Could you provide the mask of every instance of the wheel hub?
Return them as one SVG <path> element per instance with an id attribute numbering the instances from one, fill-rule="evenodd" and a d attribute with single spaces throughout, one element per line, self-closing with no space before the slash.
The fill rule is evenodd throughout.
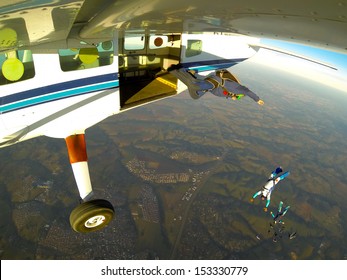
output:
<path id="1" fill-rule="evenodd" d="M 105 222 L 105 216 L 101 215 L 96 215 L 98 216 L 94 216 L 88 219 L 85 223 L 85 227 L 89 228 L 93 228 L 98 226 Z"/>

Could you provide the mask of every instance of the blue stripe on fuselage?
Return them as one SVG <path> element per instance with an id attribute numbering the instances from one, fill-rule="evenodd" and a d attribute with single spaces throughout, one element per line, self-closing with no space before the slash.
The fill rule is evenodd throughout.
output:
<path id="1" fill-rule="evenodd" d="M 29 90 L 9 95 L 9 96 L 0 97 L 0 113 L 5 113 L 23 108 L 57 100 L 75 96 L 97 91 L 118 87 L 119 83 L 117 73 L 109 74 L 85 78 L 56 84 Z"/>
<path id="2" fill-rule="evenodd" d="M 0 112 L 2 114 L 28 107 L 62 99 L 76 96 L 102 90 L 119 87 L 119 82 L 117 73 L 111 73 L 113 74 L 108 74 L 73 80 L 69 81 L 32 89 L 16 93 L 6 96 L 0 97 Z M 185 62 L 181 63 L 183 67 L 195 70 L 199 72 L 221 69 L 225 69 L 235 65 L 243 61 L 248 58 L 242 58 L 238 59 L 221 59 L 205 61 L 189 62 Z"/>

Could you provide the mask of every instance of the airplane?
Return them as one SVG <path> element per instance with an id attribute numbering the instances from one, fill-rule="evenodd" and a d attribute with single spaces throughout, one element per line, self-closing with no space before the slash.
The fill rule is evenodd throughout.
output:
<path id="1" fill-rule="evenodd" d="M 93 199 L 92 183 L 89 173 L 85 134 L 87 129 L 109 117 L 159 100 L 177 95 L 186 89 L 185 85 L 170 74 L 167 69 L 170 65 L 180 63 L 185 67 L 202 73 L 231 67 L 254 56 L 262 46 L 259 38 L 269 38 L 302 44 L 347 54 L 347 1 L 321 1 L 317 3 L 294 0 L 282 3 L 275 0 L 248 0 L 216 1 L 196 0 L 187 1 L 149 0 L 34 0 L 28 1 L 13 0 L 0 2 L 0 148 L 7 147 L 35 137 L 44 136 L 65 139 L 70 162 L 80 197 L 80 202 L 70 215 L 70 224 L 74 231 L 84 233 L 100 230 L 109 224 L 115 214 L 112 204 L 105 199 Z"/>

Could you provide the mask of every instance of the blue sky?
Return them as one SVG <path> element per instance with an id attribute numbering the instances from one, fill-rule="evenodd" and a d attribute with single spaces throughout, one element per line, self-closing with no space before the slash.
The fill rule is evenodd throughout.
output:
<path id="1" fill-rule="evenodd" d="M 320 83 L 336 88 L 347 93 L 347 54 L 339 53 L 317 48 L 277 40 L 261 39 L 259 43 L 269 48 L 279 49 L 297 55 L 305 57 L 311 60 L 317 60 L 318 62 L 325 63 L 337 69 L 337 70 L 314 63 L 292 56 L 262 48 L 258 53 L 250 59 L 255 63 L 259 63 L 278 70 L 283 71 Z"/>
<path id="2" fill-rule="evenodd" d="M 334 52 L 327 50 L 322 49 L 303 45 L 295 44 L 287 42 L 276 40 L 266 39 L 262 39 L 261 42 L 266 45 L 272 46 L 286 50 L 289 50 L 298 54 L 306 56 L 311 58 L 316 59 L 322 62 L 325 62 L 330 65 L 334 66 L 339 69 L 339 71 L 347 74 L 347 52 L 346 54 Z"/>

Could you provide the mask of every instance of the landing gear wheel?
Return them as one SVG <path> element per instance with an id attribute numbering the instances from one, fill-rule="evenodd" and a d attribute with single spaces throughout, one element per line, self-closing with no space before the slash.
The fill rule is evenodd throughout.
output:
<path id="1" fill-rule="evenodd" d="M 93 232 L 101 229 L 108 225 L 109 222 L 113 219 L 114 215 L 114 209 L 111 203 L 107 200 L 97 199 L 98 200 L 93 200 L 82 203 L 73 210 L 70 215 L 70 224 L 74 231 L 84 233 Z"/>

